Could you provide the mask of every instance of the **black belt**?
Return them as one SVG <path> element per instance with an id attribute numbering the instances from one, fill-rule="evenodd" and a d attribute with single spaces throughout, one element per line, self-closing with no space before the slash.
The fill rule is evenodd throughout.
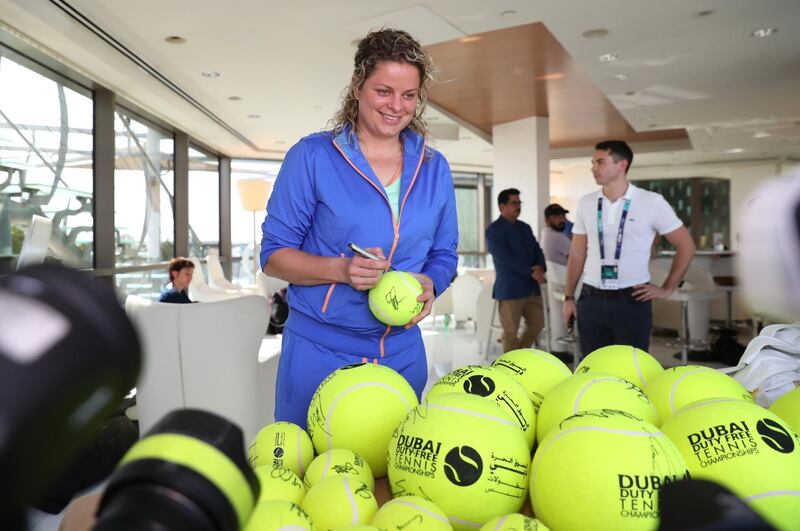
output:
<path id="1" fill-rule="evenodd" d="M 595 296 L 605 298 L 611 298 L 632 297 L 633 293 L 634 287 L 630 287 L 619 289 L 600 289 L 584 283 L 581 293 L 590 296 Z"/>

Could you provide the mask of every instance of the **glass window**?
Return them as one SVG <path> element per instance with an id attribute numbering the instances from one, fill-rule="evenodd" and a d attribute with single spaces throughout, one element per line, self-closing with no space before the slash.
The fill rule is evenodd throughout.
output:
<path id="1" fill-rule="evenodd" d="M 173 163 L 174 143 L 172 135 L 118 107 L 115 117 L 116 153 L 114 187 L 116 266 L 120 267 L 162 262 L 174 257 L 174 182 Z"/>
<path id="2" fill-rule="evenodd" d="M 253 272 L 254 264 L 253 253 L 254 237 L 256 248 L 260 247 L 261 235 L 260 227 L 266 215 L 266 200 L 262 210 L 254 212 L 244 210 L 236 182 L 242 179 L 257 179 L 261 178 L 274 180 L 277 176 L 281 166 L 281 161 L 238 160 L 231 161 L 231 230 L 232 254 L 234 258 L 233 269 L 233 277 L 238 278 L 240 283 L 249 284 L 253 282 Z"/>
<path id="3" fill-rule="evenodd" d="M 35 67 L 23 57 L 0 45 L 0 274 L 13 270 L 16 256 L 21 252 L 26 233 L 35 214 L 52 221 L 52 233 L 48 241 L 42 244 L 48 256 L 73 267 L 90 268 L 93 264 L 93 107 L 90 91 L 81 88 L 40 67 Z"/>
<path id="4" fill-rule="evenodd" d="M 209 249 L 219 249 L 220 220 L 219 215 L 219 159 L 200 150 L 190 146 L 189 151 L 188 192 L 189 240 L 189 251 L 191 256 L 204 257 L 208 254 Z"/>

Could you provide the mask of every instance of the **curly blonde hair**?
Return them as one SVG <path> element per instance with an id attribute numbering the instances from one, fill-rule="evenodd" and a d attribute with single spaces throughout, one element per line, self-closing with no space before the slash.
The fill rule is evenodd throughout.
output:
<path id="1" fill-rule="evenodd" d="M 434 78 L 435 68 L 429 55 L 415 39 L 405 31 L 394 29 L 381 29 L 369 33 L 359 42 L 354 61 L 353 80 L 343 91 L 341 108 L 331 120 L 334 134 L 338 134 L 349 125 L 351 135 L 357 132 L 358 103 L 354 89 L 363 87 L 364 82 L 372 74 L 379 63 L 383 61 L 403 62 L 415 66 L 419 72 L 420 83 L 417 109 L 408 127 L 424 137 L 427 136 L 427 126 L 423 118 L 424 109 L 427 103 L 429 87 Z"/>

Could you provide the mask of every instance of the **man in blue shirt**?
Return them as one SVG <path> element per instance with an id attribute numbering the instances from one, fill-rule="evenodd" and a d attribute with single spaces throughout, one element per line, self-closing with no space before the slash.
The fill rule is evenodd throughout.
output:
<path id="1" fill-rule="evenodd" d="M 499 301 L 499 314 L 503 330 L 502 343 L 504 352 L 520 348 L 530 348 L 544 325 L 543 308 L 539 284 L 544 282 L 545 270 L 545 261 L 543 253 L 529 225 L 518 219 L 521 211 L 520 191 L 511 187 L 499 193 L 497 200 L 501 216 L 486 229 L 486 239 L 489 251 L 493 258 L 496 276 L 493 292 L 493 298 Z M 525 316 L 525 327 L 521 336 L 518 336 L 519 322 Z"/>

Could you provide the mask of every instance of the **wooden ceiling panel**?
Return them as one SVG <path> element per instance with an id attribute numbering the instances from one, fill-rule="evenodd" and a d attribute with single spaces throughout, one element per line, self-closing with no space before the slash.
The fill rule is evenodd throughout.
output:
<path id="1" fill-rule="evenodd" d="M 432 45 L 427 48 L 439 70 L 438 81 L 431 89 L 430 100 L 442 108 L 491 136 L 492 126 L 533 116 L 549 117 L 551 149 L 592 146 L 601 139 L 615 138 L 633 142 L 673 140 L 689 140 L 686 131 L 681 129 L 637 133 L 591 80 L 580 69 L 561 45 L 541 22 L 474 35 L 463 39 Z"/>

